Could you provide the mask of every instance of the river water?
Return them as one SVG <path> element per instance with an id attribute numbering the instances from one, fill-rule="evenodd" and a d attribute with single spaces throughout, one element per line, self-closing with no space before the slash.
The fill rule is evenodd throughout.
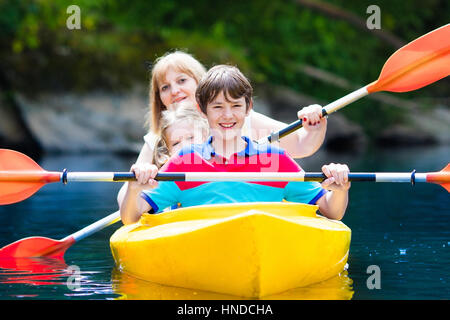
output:
<path id="1" fill-rule="evenodd" d="M 350 203 L 343 222 L 353 230 L 347 271 L 338 276 L 323 283 L 292 290 L 268 299 L 450 299 L 450 198 L 448 192 L 439 186 L 432 184 L 382 183 L 354 182 L 350 191 Z M 48 259 L 24 259 L 11 262 L 0 261 L 0 299 L 231 299 L 239 298 L 185 289 L 161 286 L 132 278 L 117 271 L 109 248 L 109 237 L 121 224 L 117 223 L 71 246 L 62 260 Z M 116 196 L 120 183 L 70 183 L 65 186 L 56 183 L 47 185 L 30 198 L 19 203 L 0 207 L 0 247 L 22 238 L 30 236 L 41 236 L 57 239 L 63 238 L 117 210 Z M 450 157 L 450 147 L 442 147 L 370 150 L 361 154 L 341 154 L 321 152 L 306 160 L 300 162 L 306 171 L 319 171 L 322 164 L 333 162 L 347 163 L 353 172 L 410 172 L 415 169 L 419 172 L 439 171 L 446 165 Z M 134 158 L 105 155 L 88 155 L 84 156 L 46 156 L 37 162 L 48 171 L 61 171 L 64 167 L 72 171 L 127 171 Z"/>

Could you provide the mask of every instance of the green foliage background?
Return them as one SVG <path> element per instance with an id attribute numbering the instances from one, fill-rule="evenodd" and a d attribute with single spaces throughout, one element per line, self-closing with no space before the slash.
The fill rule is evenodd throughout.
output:
<path id="1" fill-rule="evenodd" d="M 72 91 L 81 92 L 100 88 L 117 91 L 126 90 L 135 83 L 148 84 L 148 64 L 168 50 L 183 49 L 193 54 L 208 67 L 218 63 L 230 63 L 238 65 L 257 87 L 264 84 L 282 85 L 325 101 L 332 101 L 348 93 L 332 85 L 321 83 L 295 70 L 299 65 L 306 64 L 322 69 L 347 79 L 353 83 L 364 85 L 376 79 L 385 61 L 397 48 L 381 40 L 368 31 L 356 27 L 343 19 L 333 19 L 318 11 L 307 8 L 297 1 L 249 0 L 244 1 L 222 0 L 209 1 L 203 0 L 192 1 L 178 0 L 150 1 L 98 0 L 94 1 L 4 0 L 0 2 L 0 69 L 0 88 L 4 91 L 19 91 L 28 94 L 44 91 Z M 365 12 L 368 6 L 374 4 L 380 6 L 382 29 L 395 35 L 406 43 L 448 22 L 450 15 L 450 2 L 446 0 L 370 1 L 333 0 L 325 2 L 365 20 L 369 15 Z M 367 123 L 366 128 L 369 134 L 373 134 L 388 122 L 403 120 L 399 109 L 366 99 L 358 107 L 346 108 L 344 113 L 354 120 Z M 425 108 L 448 95 L 448 79 L 413 93 L 402 94 L 401 98 L 408 98 L 423 102 Z M 70 30 L 66 28 L 67 6 L 77 4 L 81 9 L 81 30 Z"/>

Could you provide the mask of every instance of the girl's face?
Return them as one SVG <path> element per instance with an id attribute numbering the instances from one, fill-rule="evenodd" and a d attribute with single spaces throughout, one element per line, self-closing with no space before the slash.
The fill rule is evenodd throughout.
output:
<path id="1" fill-rule="evenodd" d="M 204 132 L 201 127 L 196 125 L 190 121 L 186 122 L 179 122 L 174 124 L 167 128 L 166 133 L 166 137 L 169 151 L 170 155 L 176 154 L 180 150 L 186 145 L 195 144 L 199 144 L 203 143 L 206 139 Z"/>
<path id="2" fill-rule="evenodd" d="M 222 91 L 212 102 L 208 103 L 206 110 L 206 115 L 210 128 L 211 134 L 221 140 L 226 141 L 241 139 L 241 130 L 244 124 L 246 115 L 247 116 L 250 109 L 246 110 L 246 102 L 244 97 L 237 99 L 230 98 L 226 99 Z"/>
<path id="3" fill-rule="evenodd" d="M 197 83 L 195 79 L 188 75 L 182 72 L 169 68 L 166 73 L 164 80 L 159 84 L 159 93 L 161 101 L 165 105 L 168 110 L 173 110 L 179 102 L 189 100 L 196 106 L 195 92 L 197 87 Z"/>

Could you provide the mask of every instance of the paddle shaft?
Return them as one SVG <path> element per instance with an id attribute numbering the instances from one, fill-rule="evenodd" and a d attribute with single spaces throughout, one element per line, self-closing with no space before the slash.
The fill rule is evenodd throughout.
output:
<path id="1" fill-rule="evenodd" d="M 355 101 L 360 99 L 365 96 L 369 94 L 366 86 L 365 86 L 348 94 L 341 98 L 323 107 L 322 112 L 322 118 L 333 113 Z M 301 128 L 303 124 L 301 118 L 281 130 L 277 132 L 272 133 L 266 137 L 259 140 L 258 139 L 258 143 L 271 143 L 277 141 L 282 138 L 288 135 Z"/>
<path id="2" fill-rule="evenodd" d="M 322 181 L 326 179 L 325 174 L 320 172 L 312 172 L 308 173 L 302 172 L 181 172 L 179 173 L 158 173 L 154 179 L 158 181 L 176 181 L 199 182 L 226 181 L 295 181 L 299 182 L 314 181 Z M 427 182 L 427 173 L 417 173 L 414 171 L 410 173 L 349 173 L 348 177 L 350 181 L 385 182 Z M 93 173 L 85 172 L 75 172 L 73 173 L 67 173 L 66 177 L 67 181 L 82 182 L 92 182 L 96 181 L 113 182 L 117 182 L 136 181 L 134 173 L 130 172 L 112 173 L 114 172 L 97 172 Z M 442 175 L 450 179 L 449 175 Z"/>
<path id="3" fill-rule="evenodd" d="M 61 241 L 65 241 L 72 238 L 74 241 L 78 241 L 87 237 L 94 233 L 99 231 L 110 225 L 114 224 L 120 220 L 120 211 L 117 211 L 92 224 L 87 226 L 84 228 L 62 239 L 61 240 Z"/>
<path id="4" fill-rule="evenodd" d="M 155 180 L 160 181 L 176 181 L 199 182 L 224 181 L 296 181 L 300 182 L 313 181 L 322 181 L 327 178 L 323 172 L 312 172 L 308 173 L 302 172 L 172 172 L 163 172 L 156 175 Z M 12 172 L 0 171 L 0 182 L 42 183 L 59 182 L 67 183 L 68 182 L 118 182 L 137 181 L 133 172 L 68 172 L 65 170 L 61 172 L 33 171 L 14 171 Z M 350 181 L 387 182 L 425 182 L 446 183 L 450 182 L 450 172 L 416 173 L 415 170 L 410 173 L 349 173 L 348 177 Z M 429 181 L 431 176 L 434 181 Z M 52 179 L 47 178 L 51 175 Z"/>

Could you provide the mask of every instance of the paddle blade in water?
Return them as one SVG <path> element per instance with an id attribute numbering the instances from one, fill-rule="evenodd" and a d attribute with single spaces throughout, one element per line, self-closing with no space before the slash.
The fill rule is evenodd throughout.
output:
<path id="1" fill-rule="evenodd" d="M 63 241 L 59 240 L 54 240 L 49 238 L 41 237 L 30 237 L 19 240 L 4 247 L 0 249 L 0 259 L 13 258 L 38 257 L 42 257 L 43 256 L 56 258 L 64 256 L 65 251 L 76 241 L 72 238 Z"/>
<path id="2" fill-rule="evenodd" d="M 444 26 L 426 34 L 401 48 L 394 53 L 386 62 L 377 81 L 374 82 L 367 87 L 369 93 L 380 91 L 403 92 L 412 91 L 423 87 L 440 79 L 447 77 L 450 73 L 450 23 Z"/>
<path id="3" fill-rule="evenodd" d="M 48 172 L 44 170 L 33 160 L 27 156 L 19 152 L 6 149 L 0 149 L 0 205 L 11 204 L 21 201 L 29 197 L 39 190 L 44 184 L 51 182 L 55 182 L 60 180 L 60 173 Z"/>
<path id="4" fill-rule="evenodd" d="M 443 187 L 449 192 L 450 192 L 450 162 L 445 168 L 438 172 L 428 173 L 426 177 L 426 181 L 432 183 L 439 184 Z"/>

